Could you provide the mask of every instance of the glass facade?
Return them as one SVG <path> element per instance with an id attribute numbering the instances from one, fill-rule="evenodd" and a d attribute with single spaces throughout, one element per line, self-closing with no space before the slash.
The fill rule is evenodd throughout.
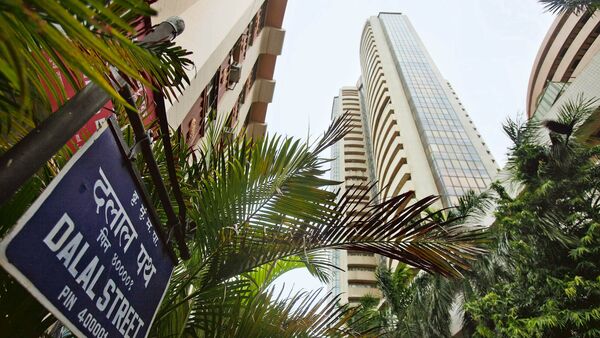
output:
<path id="1" fill-rule="evenodd" d="M 469 190 L 480 191 L 486 188 L 491 181 L 491 177 L 459 118 L 459 112 L 455 110 L 445 88 L 447 84 L 439 78 L 423 46 L 411 26 L 406 16 L 399 14 L 391 14 L 381 13 L 379 17 L 383 27 L 399 73 L 422 141 L 439 190 L 443 197 L 446 205 L 454 204 L 457 198 Z"/>
<path id="2" fill-rule="evenodd" d="M 567 83 L 557 82 L 553 82 L 549 81 L 546 86 L 539 98 L 538 101 L 537 107 L 533 116 L 540 118 L 545 116 L 550 110 L 562 94 L 568 87 L 571 84 Z"/>

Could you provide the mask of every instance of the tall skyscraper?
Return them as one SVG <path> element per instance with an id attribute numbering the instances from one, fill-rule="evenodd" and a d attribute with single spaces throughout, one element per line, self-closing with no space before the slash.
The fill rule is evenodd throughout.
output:
<path id="1" fill-rule="evenodd" d="M 343 87 L 334 100 L 332 118 L 348 112 L 356 128 L 334 147 L 335 160 L 332 170 L 333 178 L 345 182 L 343 190 L 358 183 L 376 181 L 380 198 L 387 198 L 413 190 L 418 199 L 431 195 L 442 197 L 435 207 L 440 208 L 455 205 L 459 197 L 470 190 L 481 191 L 489 185 L 497 172 L 498 167 L 451 86 L 442 76 L 406 16 L 399 13 L 381 13 L 368 19 L 363 30 L 360 47 L 361 77 L 355 87 Z M 334 251 L 332 259 L 346 271 L 337 273 L 333 286 L 334 290 L 345 293 L 342 302 L 356 303 L 363 295 L 381 296 L 373 275 L 380 258 L 356 252 Z"/>

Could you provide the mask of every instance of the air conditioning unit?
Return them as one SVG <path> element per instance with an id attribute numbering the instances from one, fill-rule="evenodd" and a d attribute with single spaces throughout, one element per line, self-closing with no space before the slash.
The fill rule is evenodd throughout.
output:
<path id="1" fill-rule="evenodd" d="M 228 80 L 229 84 L 234 84 L 239 82 L 241 77 L 241 65 L 236 63 L 235 63 L 230 66 L 230 68 Z"/>

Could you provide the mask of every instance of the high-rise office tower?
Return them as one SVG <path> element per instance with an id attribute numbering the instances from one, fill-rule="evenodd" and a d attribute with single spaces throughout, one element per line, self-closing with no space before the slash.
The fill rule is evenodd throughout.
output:
<path id="1" fill-rule="evenodd" d="M 470 190 L 478 192 L 486 188 L 499 169 L 453 89 L 440 73 L 407 17 L 399 13 L 382 13 L 368 19 L 363 31 L 360 47 L 360 56 L 362 75 L 355 87 L 344 87 L 334 100 L 332 118 L 346 112 L 350 113 L 355 129 L 336 145 L 333 151 L 336 158 L 332 172 L 334 178 L 345 182 L 343 189 L 355 184 L 370 181 L 376 181 L 380 198 L 387 198 L 414 190 L 418 199 L 431 195 L 441 196 L 436 208 L 453 206 L 460 196 Z M 369 294 L 379 298 L 374 273 L 379 258 L 356 252 L 336 251 L 332 253 L 334 262 L 347 271 L 337 273 L 333 286 L 334 290 L 345 293 L 342 302 L 356 303 L 362 296 Z"/>

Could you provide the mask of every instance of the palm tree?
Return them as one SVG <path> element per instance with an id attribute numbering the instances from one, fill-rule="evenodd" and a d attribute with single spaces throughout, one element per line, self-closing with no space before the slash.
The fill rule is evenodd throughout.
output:
<path id="1" fill-rule="evenodd" d="M 387 305 L 388 319 L 391 323 L 387 335 L 393 337 L 417 336 L 422 337 L 450 337 L 451 313 L 454 307 L 458 304 L 460 310 L 462 303 L 456 301 L 471 296 L 479 290 L 481 284 L 496 282 L 498 265 L 494 263 L 495 256 L 488 253 L 479 257 L 477 261 L 473 263 L 472 269 L 464 272 L 462 278 L 448 278 L 441 275 L 413 269 L 403 264 L 399 264 L 394 272 L 383 266 L 378 269 L 377 278 L 378 284 L 383 293 Z M 460 197 L 457 205 L 443 213 L 430 212 L 441 221 L 469 227 L 480 223 L 483 217 L 493 208 L 494 195 L 486 191 L 478 194 L 470 190 L 465 195 Z M 469 325 L 469 318 L 465 318 L 465 324 Z"/>
<path id="2" fill-rule="evenodd" d="M 181 325 L 188 325 L 187 330 L 212 335 L 207 323 L 214 323 L 213 313 L 200 310 L 192 305 L 203 306 L 206 298 L 216 290 L 232 290 L 231 297 L 238 300 L 243 296 L 233 291 L 235 284 L 245 290 L 248 272 L 267 270 L 282 260 L 292 259 L 303 262 L 322 279 L 327 279 L 329 264 L 325 256 L 318 256 L 323 249 L 337 248 L 372 252 L 403 261 L 425 270 L 456 277 L 480 251 L 475 245 L 480 238 L 480 232 L 466 230 L 430 216 L 420 216 L 436 199 L 430 198 L 410 204 L 413 193 L 404 194 L 380 203 L 372 202 L 365 207 L 367 213 L 351 214 L 346 211 L 356 209 L 364 190 L 357 188 L 339 196 L 330 189 L 339 183 L 321 178 L 325 171 L 323 165 L 328 161 L 318 155 L 348 132 L 348 122 L 344 117 L 333 123 L 324 136 L 312 144 L 291 139 L 267 135 L 264 139 L 250 140 L 240 136 L 223 143 L 217 132 L 209 132 L 202 145 L 191 158 L 180 154 L 181 183 L 190 215 L 196 225 L 187 235 L 191 244 L 192 259 L 183 263 L 175 273 L 163 307 L 157 316 L 156 328 L 163 336 L 182 331 Z M 199 314 L 210 317 L 197 321 Z M 186 147 L 181 144 L 177 149 L 182 152 Z M 157 156 L 162 152 L 157 143 Z"/>
<path id="3" fill-rule="evenodd" d="M 407 310 L 412 302 L 414 293 L 413 290 L 415 284 L 413 282 L 416 274 L 416 270 L 411 268 L 405 264 L 401 263 L 396 266 L 395 271 L 391 271 L 389 267 L 385 265 L 381 265 L 377 268 L 376 273 L 377 283 L 382 292 L 385 301 L 380 308 L 381 315 L 384 323 L 383 334 L 387 337 L 412 337 L 419 336 L 419 332 L 415 325 L 418 322 L 407 319 L 410 314 Z"/>
<path id="4" fill-rule="evenodd" d="M 111 95 L 115 101 L 126 103 L 111 85 L 111 68 L 116 69 L 130 84 L 139 83 L 149 87 L 164 88 L 163 94 L 169 99 L 189 81 L 184 69 L 192 63 L 185 58 L 188 52 L 168 42 L 145 46 L 134 43 L 134 39 L 148 32 L 134 30 L 145 18 L 156 13 L 144 0 L 115 1 L 45 0 L 9 0 L 0 2 L 0 22 L 1 38 L 0 59 L 2 63 L 0 70 L 0 150 L 5 151 L 51 112 L 51 101 L 61 106 L 67 99 L 64 83 L 60 76 L 65 76 L 66 82 L 77 91 L 84 86 L 83 74 Z"/>
<path id="5" fill-rule="evenodd" d="M 543 4 L 546 10 L 552 13 L 557 14 L 561 14 L 569 12 L 573 12 L 576 14 L 581 14 L 586 12 L 591 13 L 595 12 L 596 10 L 600 8 L 600 1 L 596 0 L 539 0 L 539 2 Z"/>
<path id="6" fill-rule="evenodd" d="M 379 203 L 372 202 L 363 207 L 368 212 L 357 215 L 346 212 L 357 208 L 364 190 L 352 189 L 340 196 L 332 190 L 340 183 L 322 178 L 328 159 L 321 157 L 322 152 L 349 132 L 349 121 L 344 117 L 333 123 L 321 138 L 312 143 L 276 136 L 251 141 L 243 136 L 224 137 L 220 127 L 213 127 L 198 148 L 191 151 L 176 134 L 172 139 L 177 157 L 177 174 L 190 220 L 185 234 L 192 258 L 178 263 L 151 331 L 153 336 L 248 336 L 361 335 L 345 325 L 354 310 L 342 308 L 313 294 L 275 294 L 269 286 L 277 276 L 290 269 L 305 266 L 320 279 L 326 280 L 332 267 L 320 251 L 333 248 L 373 252 L 443 276 L 459 276 L 482 251 L 479 247 L 481 233 L 438 219 L 437 214 L 425 215 L 425 211 L 437 198 L 432 196 L 413 203 L 414 192 L 410 192 Z M 186 52 L 170 43 L 145 49 L 131 42 L 135 34 L 130 24 L 141 16 L 152 14 L 152 10 L 141 0 L 115 1 L 104 7 L 104 2 L 72 0 L 13 0 L 0 4 L 0 26 L 7 38 L 0 49 L 0 61 L 7 67 L 0 67 L 0 118 L 1 152 L 6 151 L 45 116 L 51 101 L 65 102 L 64 87 L 54 70 L 55 65 L 65 73 L 76 89 L 84 85 L 78 74 L 82 73 L 113 95 L 116 111 L 121 117 L 125 108 L 131 109 L 110 85 L 110 65 L 118 70 L 131 82 L 162 88 L 167 98 L 185 82 Z M 15 336 L 38 336 L 54 323 L 54 319 L 5 273 L 0 272 L 0 323 L 5 334 Z M 59 153 L 7 203 L 0 207 L 0 236 L 4 235 L 67 161 L 68 155 Z M 165 145 L 160 140 L 153 145 L 154 156 L 163 164 Z M 165 222 L 164 210 L 158 208 L 159 214 Z M 329 314 L 318 309 L 331 309 Z"/>

